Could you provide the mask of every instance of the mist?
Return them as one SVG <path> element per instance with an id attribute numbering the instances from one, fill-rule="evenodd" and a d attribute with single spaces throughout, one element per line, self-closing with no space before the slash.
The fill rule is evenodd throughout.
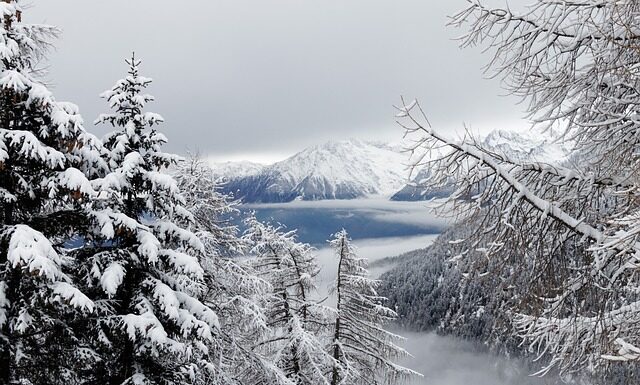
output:
<path id="1" fill-rule="evenodd" d="M 425 377 L 412 379 L 409 385 L 541 385 L 558 383 L 558 379 L 551 377 L 542 378 L 530 376 L 532 369 L 525 367 L 524 363 L 499 356 L 483 351 L 472 343 L 449 337 L 440 336 L 429 332 L 413 332 L 401 329 L 392 331 L 406 338 L 402 345 L 412 356 L 402 360 L 400 364 L 422 373 Z M 423 235 L 408 237 L 397 237 L 353 240 L 353 244 L 356 248 L 359 256 L 368 258 L 370 264 L 382 259 L 429 246 L 438 235 Z M 336 277 L 337 258 L 330 247 L 318 249 L 316 255 L 321 268 L 318 278 L 318 296 L 325 299 L 324 304 L 328 306 L 335 306 L 335 299 L 329 289 Z M 394 266 L 386 265 L 370 269 L 370 276 L 377 277 Z"/>
<path id="2" fill-rule="evenodd" d="M 417 378 L 410 382 L 410 385 L 534 385 L 553 384 L 558 382 L 558 378 L 546 377 L 542 378 L 530 375 L 531 369 L 525 367 L 523 363 L 481 351 L 471 343 L 437 335 L 433 333 L 416 333 L 401 330 L 397 332 L 407 338 L 404 346 L 413 356 L 400 363 L 423 374 L 424 378 Z"/>
<path id="3" fill-rule="evenodd" d="M 241 210 L 248 212 L 255 212 L 257 218 L 263 221 L 282 224 L 289 229 L 296 229 L 300 241 L 311 244 L 318 248 L 323 248 L 331 235 L 343 228 L 348 231 L 352 238 L 358 240 L 376 238 L 413 237 L 417 236 L 438 234 L 449 225 L 449 220 L 435 216 L 427 207 L 429 203 L 423 202 L 402 202 L 390 201 L 384 198 L 373 198 L 369 199 L 341 200 L 307 201 L 297 201 L 286 203 L 262 204 L 250 204 L 241 206 Z M 392 254 L 402 252 L 392 247 L 386 251 Z M 416 243 L 414 248 L 423 248 L 426 244 Z"/>

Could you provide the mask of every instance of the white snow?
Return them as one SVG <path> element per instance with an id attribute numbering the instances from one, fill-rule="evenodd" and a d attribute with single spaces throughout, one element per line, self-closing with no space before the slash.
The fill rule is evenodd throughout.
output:
<path id="1" fill-rule="evenodd" d="M 19 130 L 14 130 L 0 129 L 0 139 L 5 143 L 4 146 L 10 146 L 16 149 L 22 157 L 27 157 L 35 159 L 39 161 L 44 162 L 52 168 L 61 167 L 65 162 L 65 156 L 60 152 L 50 147 L 45 145 L 31 132 Z M 6 158 L 5 150 L 0 147 L 0 161 Z"/>
<path id="2" fill-rule="evenodd" d="M 406 164 L 409 157 L 398 149 L 382 143 L 351 139 L 343 141 L 331 141 L 321 145 L 311 147 L 281 162 L 276 163 L 270 167 L 270 172 L 277 172 L 296 185 L 307 177 L 322 180 L 328 180 L 333 186 L 344 185 L 352 185 L 356 190 L 365 192 L 371 195 L 391 195 L 406 183 L 408 176 Z"/>
<path id="3" fill-rule="evenodd" d="M 16 225 L 11 235 L 9 246 L 7 253 L 7 259 L 13 268 L 19 268 L 24 269 L 31 273 L 44 277 L 53 282 L 63 277 L 63 275 L 59 268 L 61 259 L 47 238 L 39 232 L 25 225 Z"/>
<path id="4" fill-rule="evenodd" d="M 80 309 L 85 310 L 89 312 L 93 312 L 94 308 L 94 302 L 79 290 L 70 284 L 65 282 L 59 282 L 51 286 L 54 293 L 54 301 L 59 300 L 62 302 L 68 303 L 73 306 Z"/>
<path id="5" fill-rule="evenodd" d="M 5 89 L 10 89 L 16 92 L 22 92 L 27 90 L 31 85 L 31 81 L 18 70 L 4 70 L 0 79 L 0 86 Z"/>
<path id="6" fill-rule="evenodd" d="M 124 267 L 120 264 L 116 262 L 112 262 L 102 274 L 100 278 L 100 283 L 103 289 L 110 297 L 116 294 L 118 288 L 123 281 L 126 271 Z"/>
<path id="7" fill-rule="evenodd" d="M 520 161 L 533 161 L 557 164 L 565 160 L 571 151 L 570 145 L 556 141 L 550 134 L 538 130 L 516 131 L 496 129 L 483 138 L 483 142 L 484 146 L 510 159 Z"/>
<path id="8" fill-rule="evenodd" d="M 90 195 L 96 193 L 92 187 L 91 183 L 83 173 L 79 170 L 75 168 L 68 168 L 62 172 L 58 176 L 58 181 L 57 181 L 59 185 L 66 188 L 71 191 L 78 191 L 86 195 Z"/>
<path id="9" fill-rule="evenodd" d="M 238 161 L 236 162 L 229 162 L 219 163 L 211 162 L 210 166 L 211 166 L 213 172 L 216 177 L 243 177 L 257 175 L 261 173 L 263 169 L 267 166 L 263 164 L 246 161 Z"/>
<path id="10" fill-rule="evenodd" d="M 158 239 L 149 231 L 142 230 L 137 232 L 136 236 L 140 244 L 137 250 L 140 255 L 146 257 L 150 263 L 154 263 L 158 261 L 158 256 L 160 247 L 160 243 Z"/>

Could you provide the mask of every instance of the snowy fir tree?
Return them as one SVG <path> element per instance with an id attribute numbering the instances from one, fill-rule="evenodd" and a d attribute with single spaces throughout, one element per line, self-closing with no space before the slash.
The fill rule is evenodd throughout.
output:
<path id="1" fill-rule="evenodd" d="M 527 100 L 530 117 L 538 129 L 547 130 L 574 148 L 571 157 L 561 165 L 549 165 L 542 159 L 513 159 L 505 154 L 487 149 L 470 135 L 458 140 L 447 138 L 430 125 L 420 104 L 415 101 L 398 106 L 398 120 L 413 140 L 414 164 L 416 168 L 430 168 L 431 176 L 424 184 L 436 190 L 455 181 L 456 190 L 440 208 L 441 212 L 472 220 L 483 229 L 464 238 L 466 249 L 461 255 L 477 278 L 494 280 L 504 287 L 510 297 L 498 311 L 511 315 L 514 329 L 532 355 L 546 358 L 547 364 L 540 373 L 556 370 L 569 374 L 587 371 L 601 376 L 625 366 L 637 370 L 640 359 L 640 285 L 638 274 L 640 245 L 638 158 L 640 144 L 638 108 L 640 78 L 638 71 L 638 1 L 552 2 L 539 0 L 521 12 L 508 7 L 496 8 L 474 1 L 464 10 L 453 17 L 452 24 L 469 28 L 461 40 L 463 46 L 483 45 L 495 55 L 488 68 L 491 73 L 504 78 L 507 89 Z"/>
<path id="2" fill-rule="evenodd" d="M 58 31 L 55 27 L 23 23 L 21 6 L 16 1 L 4 0 L 0 5 L 0 205 L 0 383 L 41 384 L 77 383 L 79 371 L 93 361 L 92 354 L 79 343 L 77 334 L 73 328 L 75 319 L 88 317 L 95 306 L 77 287 L 68 273 L 74 261 L 65 254 L 64 244 L 71 236 L 84 233 L 90 221 L 82 205 L 95 194 L 87 177 L 104 170 L 105 164 L 100 157 L 100 142 L 84 131 L 77 107 L 68 103 L 57 102 L 38 76 L 37 64 L 42 59 Z"/>
<path id="3" fill-rule="evenodd" d="M 333 338 L 330 347 L 334 362 L 330 377 L 330 385 L 363 384 L 393 384 L 419 374 L 392 361 L 408 354 L 395 343 L 400 337 L 384 329 L 384 325 L 396 319 L 396 313 L 382 304 L 385 299 L 376 293 L 380 282 L 369 277 L 366 259 L 358 257 L 346 231 L 336 233 L 330 243 L 338 259 L 338 274 L 333 288 L 337 298 L 337 312 L 333 329 Z"/>
<path id="4" fill-rule="evenodd" d="M 186 209 L 176 181 L 163 170 L 175 162 L 177 157 L 161 152 L 161 146 L 168 140 L 154 128 L 164 120 L 160 115 L 144 111 L 145 105 L 154 99 L 144 92 L 152 80 L 139 75 L 140 61 L 133 56 L 127 63 L 129 67 L 128 75 L 102 94 L 114 112 L 100 116 L 96 123 L 110 123 L 116 130 L 104 137 L 104 145 L 108 152 L 109 172 L 91 182 L 98 193 L 91 206 L 93 230 L 84 247 L 76 250 L 76 258 L 85 262 L 77 270 L 95 304 L 96 317 L 86 321 L 85 336 L 100 358 L 91 372 L 91 382 L 106 384 L 186 384 L 216 371 L 209 358 L 211 343 L 219 331 L 218 316 L 201 301 L 205 286 L 204 270 L 200 262 L 205 251 L 203 243 L 190 229 L 194 221 L 193 215 Z"/>
<path id="5" fill-rule="evenodd" d="M 252 246 L 253 263 L 257 272 L 272 286 L 272 292 L 266 304 L 267 322 L 273 333 L 267 336 L 267 340 L 260 342 L 273 352 L 274 362 L 283 372 L 291 384 L 328 384 L 327 374 L 334 363 L 330 355 L 326 351 L 322 338 L 327 329 L 330 310 L 320 305 L 314 296 L 316 289 L 314 280 L 319 271 L 310 246 L 296 241 L 295 232 L 285 232 L 278 228 L 262 223 L 252 217 L 247 220 L 248 229 L 245 236 Z"/>

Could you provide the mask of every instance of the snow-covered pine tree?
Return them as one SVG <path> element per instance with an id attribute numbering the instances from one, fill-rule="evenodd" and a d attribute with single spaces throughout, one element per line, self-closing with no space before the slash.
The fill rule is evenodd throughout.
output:
<path id="1" fill-rule="evenodd" d="M 419 374 L 392 361 L 409 353 L 395 344 L 401 337 L 384 329 L 384 325 L 396 319 L 396 313 L 383 305 L 384 298 L 376 293 L 380 282 L 369 277 L 366 259 L 358 257 L 346 231 L 342 230 L 334 235 L 330 243 L 338 258 L 338 273 L 333 289 L 337 298 L 337 311 L 333 331 L 333 338 L 330 348 L 335 363 L 331 371 L 329 380 L 331 385 L 394 384 Z"/>
<path id="2" fill-rule="evenodd" d="M 74 261 L 67 258 L 64 244 L 71 236 L 84 233 L 89 221 L 82 206 L 94 192 L 86 176 L 104 170 L 105 165 L 99 156 L 100 142 L 84 131 L 77 107 L 69 103 L 57 102 L 38 76 L 37 64 L 45 55 L 58 31 L 55 27 L 23 23 L 21 6 L 16 0 L 0 1 L 0 284 L 0 384 L 59 384 L 78 383 L 78 370 L 93 363 L 93 355 L 81 345 L 73 329 L 74 323 L 93 311 L 94 305 L 74 284 L 67 272 Z"/>
<path id="3" fill-rule="evenodd" d="M 218 333 L 218 318 L 214 311 L 202 303 L 205 279 L 200 261 L 205 250 L 203 243 L 190 229 L 195 219 L 184 206 L 184 200 L 175 180 L 163 171 L 178 159 L 174 156 L 161 152 L 161 146 L 168 140 L 154 128 L 164 120 L 160 115 L 144 111 L 146 104 L 154 98 L 143 92 L 152 80 L 139 75 L 140 61 L 133 56 L 127 62 L 129 69 L 127 76 L 102 95 L 108 102 L 114 113 L 101 115 L 95 123 L 110 123 L 117 129 L 105 137 L 104 144 L 108 151 L 109 174 L 92 182 L 100 195 L 93 202 L 94 233 L 86 246 L 77 252 L 85 263 L 80 271 L 96 304 L 97 320 L 89 324 L 86 334 L 102 359 L 92 372 L 95 381 L 106 384 L 191 384 L 216 369 L 209 361 L 210 343 Z"/>
<path id="4" fill-rule="evenodd" d="M 247 220 L 246 238 L 252 246 L 252 254 L 256 256 L 253 261 L 255 268 L 262 277 L 272 285 L 272 293 L 267 302 L 267 322 L 273 331 L 261 345 L 273 351 L 274 362 L 282 369 L 290 383 L 303 385 L 320 384 L 328 384 L 327 373 L 334 364 L 320 337 L 326 331 L 331 311 L 318 303 L 317 299 L 313 297 L 316 289 L 314 280 L 319 270 L 310 246 L 296 241 L 295 232 L 284 232 L 279 228 L 259 222 L 256 218 L 250 216 Z"/>
<path id="5" fill-rule="evenodd" d="M 288 384 L 283 372 L 270 362 L 269 358 L 253 346 L 272 330 L 267 325 L 264 305 L 272 287 L 266 281 L 258 277 L 257 273 L 243 256 L 248 246 L 245 241 L 238 236 L 238 228 L 229 222 L 232 216 L 239 214 L 234 200 L 218 191 L 219 187 L 212 171 L 198 155 L 192 155 L 184 161 L 178 163 L 174 173 L 176 179 L 185 199 L 185 206 L 195 217 L 194 231 L 203 243 L 205 248 L 203 263 L 206 290 L 203 296 L 203 302 L 216 311 L 220 324 L 220 335 L 216 342 L 215 356 L 210 357 L 218 367 L 212 384 Z"/>

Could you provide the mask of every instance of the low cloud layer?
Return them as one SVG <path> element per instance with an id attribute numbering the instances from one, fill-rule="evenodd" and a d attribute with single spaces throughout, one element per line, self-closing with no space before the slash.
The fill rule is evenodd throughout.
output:
<path id="1" fill-rule="evenodd" d="M 399 333 L 408 338 L 404 347 L 414 356 L 402 363 L 425 375 L 423 377 L 411 382 L 411 385 L 542 385 L 556 383 L 550 378 L 530 377 L 531 370 L 524 367 L 522 363 L 479 351 L 472 344 L 447 337 L 443 337 L 430 333 L 415 333 L 400 331 Z"/>
<path id="2" fill-rule="evenodd" d="M 249 204 L 242 206 L 249 210 L 258 209 L 281 210 L 319 209 L 341 211 L 345 212 L 345 215 L 352 215 L 365 216 L 380 221 L 387 222 L 391 225 L 394 223 L 399 223 L 417 226 L 426 228 L 445 227 L 450 221 L 446 218 L 435 216 L 430 209 L 434 203 L 422 202 L 412 202 L 392 201 L 383 197 L 378 198 L 341 200 L 299 201 L 284 203 Z"/>

